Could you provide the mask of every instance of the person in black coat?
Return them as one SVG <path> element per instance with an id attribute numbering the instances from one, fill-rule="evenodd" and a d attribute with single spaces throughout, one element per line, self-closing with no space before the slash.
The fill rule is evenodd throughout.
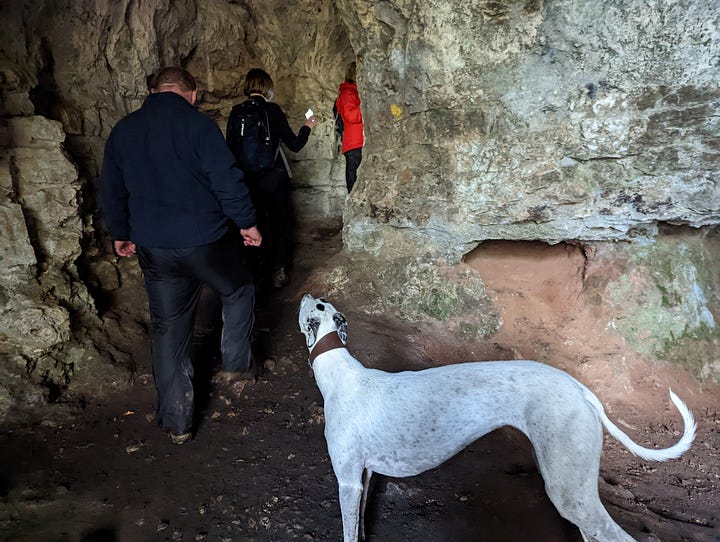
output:
<path id="1" fill-rule="evenodd" d="M 246 75 L 243 86 L 243 91 L 248 100 L 255 104 L 242 103 L 234 107 L 228 119 L 226 133 L 226 140 L 237 161 L 238 166 L 242 168 L 245 174 L 245 180 L 258 213 L 259 227 L 266 240 L 265 247 L 271 253 L 264 256 L 265 261 L 260 261 L 258 273 L 264 273 L 269 270 L 273 287 L 283 287 L 289 280 L 288 274 L 292 256 L 292 228 L 289 177 L 282 159 L 278 152 L 281 141 L 291 152 L 298 152 L 306 145 L 312 128 L 317 124 L 314 116 L 309 117 L 296 135 L 290 126 L 287 118 L 281 107 L 271 101 L 274 95 L 274 83 L 269 74 L 262 69 L 252 68 Z M 271 159 L 265 164 L 247 167 L 247 156 L 243 157 L 243 140 L 240 134 L 241 116 L 248 105 L 258 107 L 262 113 L 260 117 L 263 124 L 267 123 L 267 136 Z"/>
<path id="2" fill-rule="evenodd" d="M 150 93 L 140 109 L 121 119 L 112 130 L 106 143 L 100 185 L 101 210 L 117 255 L 127 257 L 137 254 L 143 273 L 150 306 L 153 374 L 158 395 L 157 420 L 168 431 L 173 442 L 181 445 L 191 437 L 193 418 L 193 367 L 189 356 L 195 312 L 204 282 L 215 289 L 221 297 L 224 324 L 221 343 L 223 373 L 250 378 L 255 368 L 251 345 L 251 333 L 254 320 L 254 285 L 243 255 L 243 246 L 259 246 L 263 239 L 256 225 L 256 214 L 241 171 L 234 166 L 235 161 L 214 121 L 196 109 L 197 85 L 191 74 L 184 69 L 170 67 L 162 69 L 148 84 Z"/>

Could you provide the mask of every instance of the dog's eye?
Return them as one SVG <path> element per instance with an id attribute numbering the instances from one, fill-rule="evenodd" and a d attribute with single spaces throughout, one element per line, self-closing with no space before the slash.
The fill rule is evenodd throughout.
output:
<path id="1" fill-rule="evenodd" d="M 319 304 L 316 305 L 316 309 L 322 311 L 326 310 L 324 305 L 319 303 Z"/>

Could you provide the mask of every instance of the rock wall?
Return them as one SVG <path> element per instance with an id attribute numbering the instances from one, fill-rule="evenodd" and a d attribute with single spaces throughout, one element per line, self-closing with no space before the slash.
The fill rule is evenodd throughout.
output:
<path id="1" fill-rule="evenodd" d="M 621 243 L 597 243 L 588 268 L 585 289 L 591 297 L 589 303 L 605 309 L 610 314 L 602 322 L 604 330 L 620 336 L 631 350 L 651 360 L 661 360 L 683 366 L 701 380 L 720 381 L 720 331 L 717 323 L 720 310 L 720 237 L 716 235 L 705 237 L 685 228 L 663 228 L 663 232 L 651 243 L 636 245 Z"/>
<path id="2" fill-rule="evenodd" d="M 344 213 L 346 246 L 380 253 L 405 241 L 457 259 L 480 241 L 488 239 L 537 239 L 553 243 L 569 239 L 588 241 L 653 238 L 660 222 L 700 226 L 717 224 L 720 217 L 720 191 L 718 184 L 720 77 L 720 11 L 712 3 L 658 1 L 650 3 L 546 1 L 491 2 L 387 1 L 364 5 L 338 0 L 355 51 L 362 60 L 360 69 L 368 136 L 362 181 Z"/>
<path id="3" fill-rule="evenodd" d="M 119 118 L 140 106 L 147 93 L 145 77 L 164 65 L 184 65 L 197 77 L 200 86 L 199 107 L 214 117 L 223 130 L 231 107 L 243 98 L 240 87 L 247 69 L 261 65 L 276 81 L 276 101 L 285 109 L 295 130 L 303 124 L 305 111 L 310 105 L 318 114 L 319 124 L 305 149 L 293 158 L 297 170 L 295 178 L 299 194 L 298 207 L 301 214 L 309 204 L 308 214 L 339 218 L 344 200 L 342 173 L 336 163 L 343 159 L 333 152 L 332 105 L 347 62 L 355 58 L 334 6 L 305 0 L 287 6 L 282 2 L 218 2 L 127 0 L 88 3 L 77 0 L 58 0 L 37 6 L 35 2 L 12 2 L 1 7 L 7 38 L 0 47 L 0 68 L 10 83 L 3 86 L 3 114 L 41 114 L 61 122 L 68 136 L 67 147 L 89 181 L 98 175 L 106 135 Z"/>
<path id="4" fill-rule="evenodd" d="M 341 159 L 334 150 L 332 104 L 347 63 L 355 57 L 334 6 L 310 1 L 287 3 L 129 0 L 93 2 L 60 0 L 45 2 L 9 2 L 0 4 L 3 38 L 0 44 L 0 85 L 2 125 L 0 132 L 0 211 L 2 274 L 0 281 L 0 419 L 24 405 L 95 394 L 127 383 L 135 359 L 147 354 L 140 349 L 147 325 L 146 304 L 129 302 L 142 279 L 136 267 L 114 258 L 94 199 L 104 143 L 113 125 L 124 115 L 140 106 L 147 93 L 146 76 L 164 65 L 185 65 L 197 78 L 201 89 L 199 105 L 223 130 L 231 107 L 244 98 L 240 89 L 246 70 L 259 65 L 274 75 L 277 98 L 296 130 L 304 123 L 304 111 L 311 105 L 321 121 L 303 152 L 289 156 L 294 170 L 295 197 L 300 218 L 340 220 L 345 193 Z M 114 367 L 94 366 L 98 359 L 113 360 Z"/>
<path id="5" fill-rule="evenodd" d="M 477 340 L 494 335 L 503 323 L 479 277 L 461 262 L 480 242 L 498 239 L 582 245 L 588 266 L 614 259 L 625 266 L 609 268 L 603 299 L 614 304 L 626 299 L 612 324 L 634 350 L 656 359 L 685 359 L 699 378 L 720 377 L 718 316 L 717 225 L 720 220 L 719 155 L 720 10 L 710 2 L 656 0 L 652 2 L 543 0 L 466 2 L 430 0 L 243 2 L 181 0 L 50 1 L 0 3 L 4 39 L 0 43 L 0 229 L 0 357 L 0 417 L 18 404 L 87 392 L 123 384 L 123 368 L 131 368 L 148 321 L 144 305 L 129 303 L 127 294 L 141 284 L 137 266 L 113 257 L 94 201 L 104 142 L 116 120 L 140 106 L 147 93 L 146 76 L 165 64 L 185 65 L 197 76 L 201 89 L 199 106 L 223 128 L 231 107 L 241 99 L 241 82 L 248 68 L 262 66 L 275 77 L 277 99 L 296 129 L 304 122 L 303 111 L 312 106 L 320 121 L 305 149 L 291 158 L 299 220 L 344 220 L 344 253 L 330 272 L 330 289 L 339 293 L 370 284 L 370 292 L 362 292 L 367 311 L 452 325 L 460 340 Z M 346 198 L 343 157 L 336 152 L 331 108 L 347 62 L 357 59 L 367 141 L 355 191 Z M 106 375 L 96 364 L 109 357 L 115 363 Z M 28 377 L 43 389 L 12 386 Z M 679 242 L 671 232 L 682 227 L 684 238 Z M 639 279 L 644 285 L 640 296 L 633 288 Z"/>
<path id="6" fill-rule="evenodd" d="M 76 167 L 68 159 L 61 146 L 65 136 L 60 123 L 39 116 L 6 118 L 0 124 L 0 238 L 4 240 L 0 248 L 0 412 L 0 419 L 21 415 L 26 407 L 59 400 L 73 378 L 77 377 L 74 390 L 78 400 L 82 390 L 92 388 L 97 392 L 110 388 L 120 389 L 128 380 L 128 375 L 115 370 L 107 361 L 113 358 L 104 347 L 102 354 L 95 345 L 101 338 L 101 323 L 95 314 L 93 301 L 79 275 L 75 263 L 81 254 L 82 220 L 78 211 L 80 188 Z"/>
<path id="7" fill-rule="evenodd" d="M 583 246 L 590 267 L 614 254 L 623 265 L 612 267 L 603 303 L 610 303 L 618 318 L 596 322 L 627 339 L 628 348 L 652 359 L 683 360 L 698 376 L 719 379 L 720 341 L 717 276 L 706 272 L 717 260 L 717 227 L 720 217 L 720 117 L 717 112 L 720 101 L 720 9 L 710 2 L 586 2 L 529 0 L 514 2 L 385 1 L 368 4 L 337 0 L 360 63 L 360 90 L 365 103 L 366 145 L 359 183 L 349 198 L 344 213 L 344 244 L 361 264 L 337 282 L 354 285 L 353 272 L 362 275 L 409 259 L 417 263 L 404 271 L 419 280 L 425 267 L 462 269 L 461 259 L 485 240 L 565 241 Z M 422 310 L 428 303 L 427 291 L 447 291 L 442 279 L 427 286 L 425 293 L 404 297 L 403 305 L 432 318 L 458 319 L 491 339 L 494 327 L 483 324 L 485 304 L 477 312 Z M 698 238 L 683 245 L 660 236 L 658 231 L 689 226 Z"/>

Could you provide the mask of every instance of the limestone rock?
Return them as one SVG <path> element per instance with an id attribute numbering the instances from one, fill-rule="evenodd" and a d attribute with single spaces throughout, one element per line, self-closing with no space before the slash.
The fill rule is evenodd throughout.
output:
<path id="1" fill-rule="evenodd" d="M 360 86 L 366 102 L 367 144 L 361 182 L 345 213 L 345 241 L 352 250 L 368 246 L 382 253 L 403 237 L 415 244 L 458 259 L 474 243 L 486 239 L 536 239 L 552 243 L 570 239 L 586 241 L 653 238 L 662 222 L 700 227 L 720 221 L 720 191 L 715 180 L 718 173 L 718 78 L 720 70 L 714 60 L 720 50 L 716 11 L 707 4 L 655 3 L 651 5 L 530 1 L 511 4 L 479 3 L 469 10 L 466 3 L 423 2 L 410 8 L 406 3 L 389 1 L 361 7 L 351 2 L 338 2 L 344 20 L 352 22 L 350 40 L 363 60 Z"/>
<path id="2" fill-rule="evenodd" d="M 13 240 L 13 243 L 4 243 L 0 245 L 0 261 L 2 265 L 3 273 L 12 272 L 13 268 L 18 267 L 26 268 L 34 267 L 37 263 L 34 252 L 30 243 L 21 205 L 10 203 L 0 204 L 0 238 Z"/>
<path id="3" fill-rule="evenodd" d="M 445 322 L 457 336 L 469 341 L 488 337 L 497 331 L 501 323 L 498 311 L 486 294 L 483 282 L 477 275 L 463 264 L 450 265 L 429 255 L 406 256 L 385 260 L 362 253 L 347 252 L 334 257 L 323 270 L 318 271 L 307 288 L 312 291 L 320 291 L 329 298 L 341 298 L 352 303 L 354 309 L 370 315 L 403 319 L 419 322 Z"/>
<path id="4" fill-rule="evenodd" d="M 620 334 L 633 350 L 646 356 L 680 364 L 689 369 L 699 378 L 720 380 L 720 327 L 715 316 L 720 313 L 720 300 L 716 286 L 720 278 L 720 248 L 717 239 L 705 240 L 685 232 L 659 236 L 652 244 L 597 245 L 593 264 L 589 270 L 588 290 L 598 292 L 597 302 L 612 305 L 615 315 L 605 326 Z"/>
<path id="5" fill-rule="evenodd" d="M 32 298 L 25 298 L 15 294 L 4 302 L 0 308 L 0 319 L 2 330 L 0 334 L 0 340 L 6 353 L 20 354 L 31 360 L 39 357 L 54 347 L 69 341 L 71 337 L 70 326 L 70 318 L 68 312 L 60 306 L 40 305 Z"/>
<path id="6" fill-rule="evenodd" d="M 284 108 L 295 131 L 304 123 L 303 111 L 312 106 L 319 121 L 305 149 L 289 156 L 298 220 L 344 220 L 344 252 L 322 276 L 331 290 L 357 296 L 366 311 L 445 323 L 470 340 L 489 336 L 502 324 L 479 278 L 463 267 L 462 257 L 486 239 L 574 241 L 604 254 L 622 254 L 610 280 L 598 285 L 607 299 L 631 299 L 614 320 L 630 347 L 660 359 L 703 358 L 692 370 L 704 377 L 717 378 L 718 280 L 709 255 L 720 220 L 719 155 L 720 12 L 708 2 L 575 2 L 568 0 L 469 3 L 452 0 L 357 2 L 278 1 L 212 2 L 158 0 L 153 2 L 60 0 L 55 2 L 4 2 L 0 7 L 6 38 L 0 46 L 0 238 L 11 241 L 0 244 L 0 340 L 16 362 L 47 372 L 60 387 L 75 375 L 80 390 L 100 357 L 128 358 L 132 345 L 104 340 L 103 324 L 115 334 L 132 325 L 127 344 L 142 336 L 147 307 L 124 294 L 142 287 L 137 265 L 115 261 L 94 201 L 105 139 L 119 118 L 140 107 L 147 94 L 146 76 L 165 64 L 188 66 L 200 84 L 199 108 L 223 129 L 231 106 L 242 100 L 241 80 L 249 68 L 263 66 L 276 79 L 275 100 Z M 348 198 L 344 186 L 344 158 L 336 152 L 331 109 L 347 63 L 357 59 L 366 138 L 358 184 Z M 658 237 L 667 226 L 699 229 L 696 238 L 670 241 Z M 653 267 L 654 258 L 670 269 Z"/>
<path id="7" fill-rule="evenodd" d="M 34 110 L 33 105 L 29 97 L 29 90 L 37 84 L 37 79 L 30 71 L 30 70 L 12 62 L 0 54 L 0 115 L 32 115 Z"/>

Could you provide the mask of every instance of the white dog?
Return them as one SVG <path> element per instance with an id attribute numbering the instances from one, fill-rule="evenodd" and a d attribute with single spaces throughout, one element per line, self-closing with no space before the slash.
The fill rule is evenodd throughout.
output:
<path id="1" fill-rule="evenodd" d="M 532 442 L 539 470 L 544 480 L 547 494 L 561 515 L 579 528 L 585 541 L 592 538 L 600 542 L 633 540 L 609 515 L 600 501 L 597 484 L 604 427 L 632 453 L 645 459 L 659 461 L 678 457 L 690 448 L 695 436 L 695 422 L 686 405 L 670 390 L 670 397 L 684 420 L 684 434 L 677 443 L 667 449 L 647 449 L 635 443 L 608 419 L 598 398 L 582 384 L 561 370 L 533 361 L 470 362 L 414 371 L 391 373 L 366 368 L 346 350 L 347 321 L 328 301 L 305 294 L 300 304 L 299 323 L 310 353 L 309 360 L 324 400 L 325 436 L 334 471 L 338 481 L 345 542 L 357 542 L 359 530 L 364 539 L 363 518 L 369 481 L 373 472 L 394 477 L 412 476 L 439 465 L 482 436 L 502 426 L 512 426 L 523 432 Z"/>

